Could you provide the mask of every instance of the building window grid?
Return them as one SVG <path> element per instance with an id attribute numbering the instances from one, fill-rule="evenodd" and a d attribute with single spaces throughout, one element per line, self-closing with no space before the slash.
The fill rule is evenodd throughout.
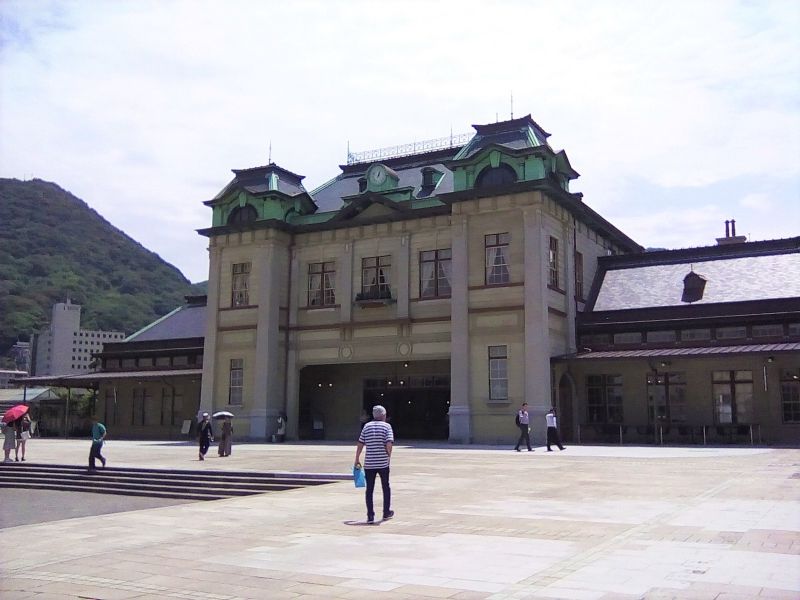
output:
<path id="1" fill-rule="evenodd" d="M 488 352 L 489 374 L 489 396 L 490 400 L 508 400 L 508 365 L 507 346 L 502 345 L 500 346 L 488 346 Z"/>
<path id="2" fill-rule="evenodd" d="M 781 372 L 781 378 L 780 385 L 781 389 L 782 419 L 784 424 L 793 424 L 800 423 L 800 368 L 795 369 L 783 369 Z"/>
<path id="3" fill-rule="evenodd" d="M 486 285 L 502 285 L 510 282 L 509 261 L 508 253 L 510 240 L 510 233 L 493 234 L 485 235 L 485 281 Z"/>
<path id="4" fill-rule="evenodd" d="M 614 424 L 623 422 L 622 375 L 588 375 L 587 380 L 587 421 L 591 424 Z"/>
<path id="5" fill-rule="evenodd" d="M 681 372 L 674 372 L 670 373 L 653 373 L 647 375 L 648 409 L 648 420 L 652 424 L 685 423 L 687 419 L 686 414 L 686 381 L 685 374 Z"/>
<path id="6" fill-rule="evenodd" d="M 243 379 L 244 359 L 230 359 L 230 366 L 229 389 L 229 405 L 241 405 L 243 398 Z"/>
<path id="7" fill-rule="evenodd" d="M 335 296 L 335 262 L 310 263 L 308 266 L 308 306 L 318 307 L 323 306 L 334 306 L 336 301 Z"/>
<path id="8" fill-rule="evenodd" d="M 552 288 L 559 289 L 559 240 L 551 235 L 549 239 L 548 266 L 548 286 Z"/>
<path id="9" fill-rule="evenodd" d="M 251 263 L 236 263 L 232 265 L 232 291 L 231 306 L 236 307 L 249 306 L 249 283 L 251 267 Z"/>
<path id="10" fill-rule="evenodd" d="M 362 258 L 362 295 L 369 297 L 378 297 L 383 298 L 388 297 L 390 293 L 391 275 L 391 255 Z"/>
<path id="11" fill-rule="evenodd" d="M 753 380 L 752 371 L 746 370 L 720 370 L 712 372 L 712 390 L 714 405 L 714 413 L 716 424 L 746 424 L 752 422 L 753 395 Z"/>
<path id="12" fill-rule="evenodd" d="M 450 248 L 420 252 L 420 298 L 426 298 L 447 297 L 451 297 L 451 287 L 450 282 L 452 262 L 452 252 Z"/>

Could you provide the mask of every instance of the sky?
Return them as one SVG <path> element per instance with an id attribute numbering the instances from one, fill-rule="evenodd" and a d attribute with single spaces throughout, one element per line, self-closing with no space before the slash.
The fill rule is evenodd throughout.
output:
<path id="1" fill-rule="evenodd" d="M 269 159 L 305 177 L 309 192 L 339 173 L 348 149 L 361 151 L 471 132 L 472 125 L 510 118 L 529 114 L 549 133 L 554 150 L 564 149 L 579 174 L 570 191 L 584 193 L 583 201 L 644 247 L 675 248 L 708 245 L 724 234 L 724 220 L 737 219 L 737 233 L 756 241 L 800 235 L 800 1 L 561 1 L 342 1 L 0 0 L 0 177 L 51 180 L 81 198 L 115 226 L 180 269 L 193 282 L 207 279 L 207 240 L 195 231 L 211 225 L 211 210 L 203 205 L 232 179 L 231 170 L 267 164 Z"/>

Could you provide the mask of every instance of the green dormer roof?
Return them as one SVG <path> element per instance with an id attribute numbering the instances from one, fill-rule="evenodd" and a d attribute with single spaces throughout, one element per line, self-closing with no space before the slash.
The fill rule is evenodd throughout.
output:
<path id="1" fill-rule="evenodd" d="M 477 134 L 457 153 L 453 160 L 457 161 L 471 158 L 483 149 L 491 145 L 496 145 L 515 150 L 548 146 L 547 139 L 550 135 L 533 120 L 530 115 L 521 118 L 484 125 L 472 125 Z"/>

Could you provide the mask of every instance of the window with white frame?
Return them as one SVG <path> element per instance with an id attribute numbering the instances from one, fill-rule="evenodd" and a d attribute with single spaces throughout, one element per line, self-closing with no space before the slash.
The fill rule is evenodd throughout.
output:
<path id="1" fill-rule="evenodd" d="M 450 248 L 420 252 L 420 298 L 450 297 L 451 293 L 451 287 L 450 283 L 452 252 Z"/>
<path id="2" fill-rule="evenodd" d="M 243 373 L 244 363 L 243 359 L 231 359 L 230 362 L 229 389 L 229 397 L 228 404 L 233 405 L 241 405 L 243 396 Z"/>
<path id="3" fill-rule="evenodd" d="M 551 235 L 549 238 L 549 246 L 548 263 L 549 267 L 548 272 L 548 285 L 552 288 L 559 289 L 559 240 Z"/>
<path id="4" fill-rule="evenodd" d="M 390 297 L 391 271 L 391 255 L 362 258 L 362 299 L 386 298 Z"/>
<path id="5" fill-rule="evenodd" d="M 502 285 L 510 282 L 509 263 L 509 253 L 510 233 L 500 233 L 498 234 L 490 234 L 485 236 L 485 281 L 486 285 Z"/>
<path id="6" fill-rule="evenodd" d="M 507 346 L 502 345 L 498 346 L 488 346 L 489 373 L 489 396 L 490 400 L 508 400 L 508 365 Z"/>
<path id="7" fill-rule="evenodd" d="M 236 263 L 232 265 L 232 288 L 231 305 L 234 307 L 249 306 L 249 282 L 251 267 L 251 263 Z"/>
<path id="8" fill-rule="evenodd" d="M 587 380 L 587 419 L 589 423 L 600 424 L 623 423 L 623 416 L 622 375 L 588 375 Z"/>
<path id="9" fill-rule="evenodd" d="M 331 261 L 330 262 L 312 263 L 308 264 L 308 306 L 318 307 L 335 305 L 335 263 Z"/>

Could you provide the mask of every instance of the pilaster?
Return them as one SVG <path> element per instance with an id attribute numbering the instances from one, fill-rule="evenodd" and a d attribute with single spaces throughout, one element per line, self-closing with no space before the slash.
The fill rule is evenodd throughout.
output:
<path id="1" fill-rule="evenodd" d="M 286 413 L 287 417 L 286 430 L 286 438 L 294 440 L 298 439 L 299 421 L 299 375 L 293 338 L 295 334 L 291 328 L 297 325 L 298 307 L 298 299 L 303 285 L 299 277 L 299 262 L 293 247 L 290 251 L 290 263 L 289 270 L 290 292 L 288 302 L 288 324 L 290 328 L 287 338 L 288 345 L 286 367 Z"/>
<path id="2" fill-rule="evenodd" d="M 563 237 L 565 240 L 565 271 L 566 311 L 567 315 L 566 350 L 567 354 L 576 352 L 576 290 L 575 281 L 576 277 L 575 244 L 575 220 L 566 222 L 563 229 L 564 232 Z"/>
<path id="3" fill-rule="evenodd" d="M 410 263 L 410 236 L 407 234 L 403 234 L 400 239 L 400 245 L 398 253 L 397 280 L 396 296 L 397 318 L 406 319 L 409 317 L 409 295 L 410 283 L 409 279 Z"/>
<path id="4" fill-rule="evenodd" d="M 525 325 L 524 337 L 525 343 L 524 384 L 525 400 L 529 405 L 533 433 L 537 442 L 542 442 L 546 427 L 544 416 L 551 404 L 549 320 L 547 296 L 546 261 L 549 250 L 549 238 L 544 232 L 544 218 L 541 207 L 532 207 L 524 211 L 524 291 Z"/>
<path id="5" fill-rule="evenodd" d="M 219 301 L 220 293 L 220 273 L 222 260 L 222 248 L 214 245 L 209 245 L 209 277 L 207 287 L 206 327 L 204 340 L 203 367 L 199 411 L 213 412 L 213 401 L 216 382 L 217 360 L 217 338 Z"/>
<path id="6" fill-rule="evenodd" d="M 352 241 L 347 241 L 343 247 L 340 260 L 337 266 L 336 299 L 338 304 L 340 304 L 340 317 L 342 322 L 350 322 L 352 319 L 352 312 L 354 299 L 353 288 L 353 258 L 354 254 Z"/>
<path id="7" fill-rule="evenodd" d="M 450 441 L 468 444 L 471 440 L 471 421 L 469 376 L 470 372 L 468 293 L 469 262 L 468 257 L 468 222 L 466 216 L 453 216 L 452 232 L 451 307 L 451 401 L 449 412 Z"/>

